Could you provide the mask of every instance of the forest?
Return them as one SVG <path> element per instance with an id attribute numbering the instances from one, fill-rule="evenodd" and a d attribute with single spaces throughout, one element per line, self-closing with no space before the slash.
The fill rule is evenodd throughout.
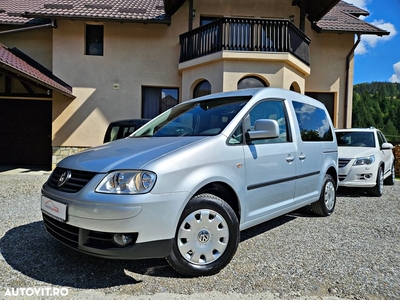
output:
<path id="1" fill-rule="evenodd" d="M 352 128 L 363 127 L 372 127 L 379 128 L 385 135 L 388 141 L 400 141 L 400 83 L 380 82 L 374 82 L 370 83 L 365 83 L 354 85 L 353 90 Z"/>

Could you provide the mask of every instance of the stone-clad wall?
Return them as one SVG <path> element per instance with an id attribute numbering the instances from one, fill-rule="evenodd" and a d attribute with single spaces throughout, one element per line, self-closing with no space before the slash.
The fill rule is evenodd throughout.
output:
<path id="1" fill-rule="evenodd" d="M 53 154 L 52 155 L 52 169 L 54 169 L 59 162 L 66 157 L 76 153 L 80 152 L 89 148 L 90 147 L 57 147 L 53 146 L 52 149 Z"/>

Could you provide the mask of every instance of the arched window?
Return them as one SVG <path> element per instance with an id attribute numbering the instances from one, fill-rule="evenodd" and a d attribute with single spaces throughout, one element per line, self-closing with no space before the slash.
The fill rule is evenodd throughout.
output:
<path id="1" fill-rule="evenodd" d="M 263 81 L 257 77 L 253 76 L 247 76 L 249 77 L 242 78 L 238 83 L 238 89 L 252 88 L 267 87 L 269 86 Z"/>
<path id="2" fill-rule="evenodd" d="M 203 80 L 196 85 L 193 91 L 193 98 L 197 98 L 198 97 L 207 95 L 211 94 L 211 85 L 207 80 Z"/>
<path id="3" fill-rule="evenodd" d="M 290 86 L 290 90 L 293 91 L 300 93 L 301 91 L 299 84 L 297 82 L 293 82 Z"/>

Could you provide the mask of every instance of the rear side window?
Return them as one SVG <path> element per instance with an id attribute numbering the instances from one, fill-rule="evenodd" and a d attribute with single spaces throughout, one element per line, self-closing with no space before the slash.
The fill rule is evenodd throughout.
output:
<path id="1" fill-rule="evenodd" d="M 322 109 L 309 104 L 302 103 L 293 101 L 293 104 L 298 122 L 301 135 L 302 141 L 308 142 L 321 141 L 333 141 L 333 136 L 332 131 L 328 117 L 324 109 Z"/>

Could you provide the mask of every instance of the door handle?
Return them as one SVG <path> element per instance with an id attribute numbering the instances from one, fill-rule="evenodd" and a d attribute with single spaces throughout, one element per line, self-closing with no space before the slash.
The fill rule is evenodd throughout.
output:
<path id="1" fill-rule="evenodd" d="M 305 154 L 301 152 L 299 156 L 299 160 L 302 161 L 304 161 L 306 159 L 306 155 Z"/>
<path id="2" fill-rule="evenodd" d="M 286 161 L 289 163 L 292 163 L 294 161 L 295 157 L 294 157 L 290 154 L 286 157 Z"/>

